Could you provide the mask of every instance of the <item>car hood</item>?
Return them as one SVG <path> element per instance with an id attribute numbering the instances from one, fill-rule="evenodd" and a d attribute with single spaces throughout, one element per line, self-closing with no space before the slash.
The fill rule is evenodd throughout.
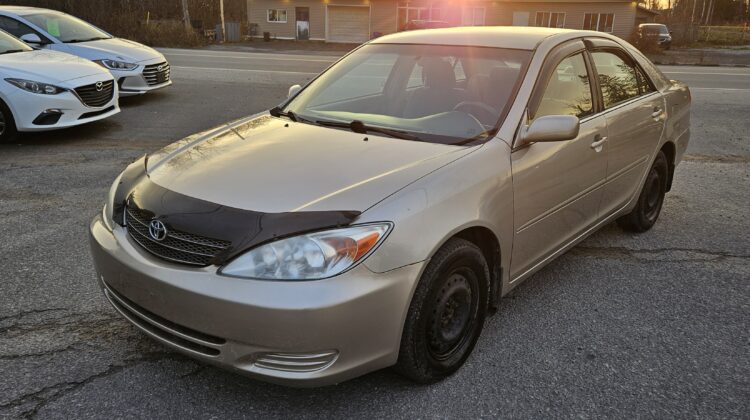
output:
<path id="1" fill-rule="evenodd" d="M 28 79 L 40 82 L 53 83 L 60 83 L 79 78 L 101 74 L 104 80 L 111 79 L 111 75 L 103 68 L 87 60 L 68 54 L 46 50 L 33 51 L 0 55 L 0 71 L 6 77 Z"/>
<path id="2" fill-rule="evenodd" d="M 118 38 L 110 38 L 110 39 L 90 41 L 86 42 L 65 44 L 69 52 L 79 56 L 90 60 L 111 59 L 135 63 L 150 60 L 157 58 L 163 58 L 162 54 L 151 48 L 136 42 Z"/>
<path id="3" fill-rule="evenodd" d="M 376 136 L 288 121 L 268 115 L 261 115 L 181 140 L 148 157 L 147 172 L 151 181 L 165 188 L 187 196 L 235 208 L 271 213 L 306 211 L 329 211 L 342 210 L 363 211 L 417 179 L 469 153 L 477 148 L 426 143 Z"/>

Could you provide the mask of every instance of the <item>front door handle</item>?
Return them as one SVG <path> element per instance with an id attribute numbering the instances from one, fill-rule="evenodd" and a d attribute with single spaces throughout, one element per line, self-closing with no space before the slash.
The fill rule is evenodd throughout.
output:
<path id="1" fill-rule="evenodd" d="M 591 148 L 595 150 L 596 152 L 600 152 L 601 151 L 604 144 L 608 139 L 607 137 L 604 137 L 599 134 L 596 134 L 594 138 L 594 142 L 591 144 Z"/>
<path id="2" fill-rule="evenodd" d="M 651 115 L 652 118 L 654 119 L 658 119 L 662 116 L 663 112 L 662 108 L 656 107 L 655 106 L 654 111 Z"/>

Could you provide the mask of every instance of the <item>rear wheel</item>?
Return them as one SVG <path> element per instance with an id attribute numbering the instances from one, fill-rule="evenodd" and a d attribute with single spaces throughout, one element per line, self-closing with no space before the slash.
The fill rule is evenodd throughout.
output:
<path id="1" fill-rule="evenodd" d="M 656 222 L 659 216 L 663 203 L 667 187 L 669 170 L 666 157 L 661 150 L 657 156 L 647 176 L 636 206 L 632 212 L 618 219 L 618 224 L 625 230 L 635 232 L 644 232 L 650 229 Z"/>
<path id="2" fill-rule="evenodd" d="M 4 102 L 0 99 L 0 143 L 8 142 L 12 141 L 16 138 L 17 134 L 15 123 L 13 116 L 10 110 Z"/>
<path id="3" fill-rule="evenodd" d="M 436 382 L 453 373 L 462 366 L 472 351 L 482 330 L 488 305 L 490 277 L 488 265 L 480 249 L 472 243 L 463 239 L 453 238 L 442 247 L 431 260 L 420 280 L 411 303 L 404 328 L 396 371 L 419 383 Z"/>

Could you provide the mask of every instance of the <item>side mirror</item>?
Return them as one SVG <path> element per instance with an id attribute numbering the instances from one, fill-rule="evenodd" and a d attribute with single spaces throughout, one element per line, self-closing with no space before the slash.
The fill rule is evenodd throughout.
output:
<path id="1" fill-rule="evenodd" d="M 580 122 L 577 116 L 563 115 L 551 115 L 537 118 L 530 125 L 523 128 L 521 136 L 522 144 L 526 144 L 536 142 L 554 142 L 572 140 L 579 136 Z"/>
<path id="2" fill-rule="evenodd" d="M 288 98 L 291 98 L 297 94 L 302 88 L 299 84 L 294 84 L 296 85 L 291 86 L 288 91 Z"/>
<path id="3" fill-rule="evenodd" d="M 28 33 L 30 34 L 25 34 L 20 37 L 20 40 L 28 44 L 41 45 L 43 44 L 43 42 L 39 35 L 32 33 Z"/>

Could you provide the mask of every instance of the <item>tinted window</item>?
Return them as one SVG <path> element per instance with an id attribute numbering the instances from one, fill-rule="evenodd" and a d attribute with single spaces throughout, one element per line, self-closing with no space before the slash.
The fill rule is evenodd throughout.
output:
<path id="1" fill-rule="evenodd" d="M 0 29 L 2 29 L 14 36 L 18 38 L 24 35 L 31 34 L 38 34 L 37 32 L 28 26 L 14 19 L 3 16 L 0 16 Z"/>
<path id="2" fill-rule="evenodd" d="M 634 66 L 616 54 L 609 52 L 600 51 L 592 53 L 592 57 L 598 73 L 604 101 L 605 108 L 609 108 L 615 105 L 635 97 L 639 96 L 639 85 L 636 70 Z"/>
<path id="3" fill-rule="evenodd" d="M 655 91 L 651 83 L 647 77 L 644 73 L 640 68 L 636 67 L 636 70 L 638 78 L 640 94 L 643 95 Z"/>
<path id="4" fill-rule="evenodd" d="M 580 118 L 589 115 L 593 112 L 591 89 L 583 55 L 579 53 L 563 60 L 559 63 L 548 82 L 534 118 L 550 115 L 574 115 Z"/>

